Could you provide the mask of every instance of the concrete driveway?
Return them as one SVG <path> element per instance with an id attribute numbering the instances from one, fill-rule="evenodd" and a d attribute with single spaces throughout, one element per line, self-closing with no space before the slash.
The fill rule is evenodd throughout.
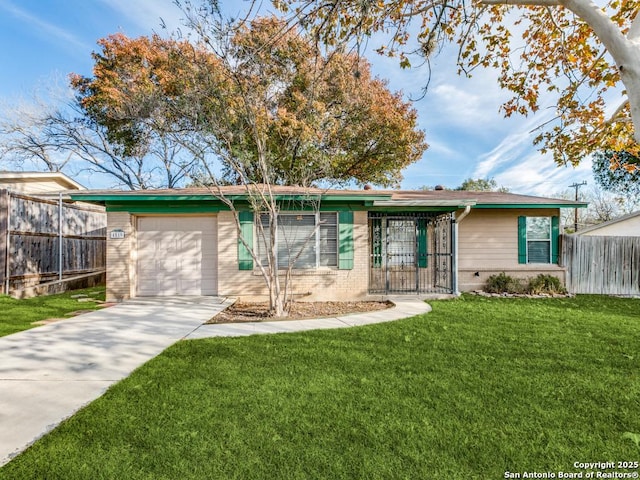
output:
<path id="1" fill-rule="evenodd" d="M 110 385 L 126 377 L 135 369 L 177 341 L 187 336 L 202 324 L 230 304 L 230 300 L 214 297 L 165 297 L 156 299 L 138 299 L 101 310 L 0 338 L 0 465 L 4 464 L 32 443 L 85 405 L 102 395 Z"/>
<path id="2" fill-rule="evenodd" d="M 136 368 L 157 355 L 181 338 L 194 339 L 225 336 L 237 336 L 359 326 L 391 321 L 428 312 L 431 307 L 415 295 L 391 298 L 396 307 L 385 310 L 320 319 L 234 324 L 202 325 L 206 321 L 231 304 L 233 300 L 214 297 L 170 297 L 137 299 L 112 307 L 41 327 L 0 338 L 0 466 L 6 463 L 61 422 L 104 393 L 109 386 L 126 377 Z"/>

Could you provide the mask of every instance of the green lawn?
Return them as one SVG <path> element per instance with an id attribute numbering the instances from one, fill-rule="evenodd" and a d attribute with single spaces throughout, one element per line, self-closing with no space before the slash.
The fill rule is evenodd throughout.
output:
<path id="1" fill-rule="evenodd" d="M 18 300 L 4 295 L 0 295 L 0 337 L 11 334 L 34 327 L 33 322 L 55 318 L 63 318 L 72 312 L 80 310 L 92 310 L 100 307 L 95 302 L 80 302 L 70 296 L 81 294 L 104 301 L 104 287 L 95 287 L 86 289 L 66 292 L 58 295 L 44 296 Z"/>
<path id="2" fill-rule="evenodd" d="M 640 448 L 622 435 L 626 432 L 640 433 L 640 300 L 585 296 L 572 299 L 493 299 L 465 296 L 458 300 L 433 302 L 433 313 L 406 320 L 361 328 L 240 338 L 182 341 L 140 369 L 0 470 L 0 479 L 428 479 L 505 479 L 505 472 L 574 472 L 573 462 L 640 461 Z"/>

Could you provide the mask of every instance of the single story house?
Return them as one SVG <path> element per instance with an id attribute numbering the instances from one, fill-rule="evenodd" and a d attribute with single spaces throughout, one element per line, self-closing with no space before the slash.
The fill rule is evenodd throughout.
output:
<path id="1" fill-rule="evenodd" d="M 580 230 L 577 234 L 587 236 L 636 236 L 640 237 L 640 211 L 634 212 L 606 222 Z"/>
<path id="2" fill-rule="evenodd" d="M 285 265 L 294 260 L 293 281 L 294 295 L 301 300 L 351 300 L 396 293 L 456 293 L 481 288 L 489 276 L 502 272 L 525 279 L 541 273 L 554 275 L 564 281 L 565 271 L 559 264 L 560 208 L 586 207 L 585 203 L 507 193 L 435 190 L 404 191 L 398 190 L 330 190 L 277 186 L 272 190 L 280 209 L 277 231 L 278 262 Z M 147 191 L 87 191 L 70 193 L 73 200 L 105 205 L 107 212 L 107 299 L 117 301 L 138 296 L 181 295 L 212 295 L 235 296 L 258 300 L 266 298 L 265 283 L 248 249 L 253 249 L 261 259 L 265 242 L 258 237 L 266 218 L 252 211 L 245 186 L 227 186 L 215 194 L 209 188 L 196 188 Z M 232 202 L 239 219 L 221 198 L 221 194 Z"/>

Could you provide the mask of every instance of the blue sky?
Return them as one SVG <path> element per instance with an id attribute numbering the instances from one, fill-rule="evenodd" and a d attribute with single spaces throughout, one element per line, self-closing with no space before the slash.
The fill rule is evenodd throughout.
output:
<path id="1" fill-rule="evenodd" d="M 433 72 L 429 90 L 426 96 L 414 104 L 419 113 L 419 121 L 430 147 L 419 162 L 405 170 L 402 187 L 409 189 L 440 184 L 453 188 L 467 178 L 494 177 L 499 184 L 510 188 L 512 192 L 550 196 L 567 189 L 567 185 L 585 180 L 593 186 L 590 163 L 587 159 L 577 168 L 556 166 L 549 155 L 543 156 L 533 148 L 531 131 L 552 113 L 544 109 L 533 117 L 504 119 L 497 109 L 508 96 L 497 87 L 495 71 L 475 71 L 473 78 L 457 77 L 453 56 L 443 54 L 432 60 Z M 0 105 L 14 102 L 23 97 L 28 98 L 36 91 L 45 91 L 49 84 L 64 84 L 67 75 L 72 72 L 90 76 L 92 64 L 91 52 L 97 49 L 96 40 L 112 33 L 121 32 L 132 37 L 162 32 L 160 18 L 171 28 L 179 27 L 181 14 L 170 0 L 0 0 Z M 367 54 L 377 75 L 389 80 L 390 89 L 403 91 L 406 96 L 419 97 L 427 75 L 426 70 L 400 70 L 396 60 L 380 57 L 372 52 Z M 109 187 L 109 179 L 80 174 L 75 179 L 91 188 Z M 241 11 L 246 1 L 223 0 L 227 9 Z"/>

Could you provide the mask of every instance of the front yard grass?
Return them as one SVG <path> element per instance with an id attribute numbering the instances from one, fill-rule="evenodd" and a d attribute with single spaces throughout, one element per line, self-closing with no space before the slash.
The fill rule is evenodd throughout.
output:
<path id="1" fill-rule="evenodd" d="M 506 472 L 583 472 L 573 462 L 640 461 L 640 447 L 622 435 L 626 432 L 640 433 L 640 300 L 590 296 L 561 299 L 510 299 L 464 296 L 458 300 L 432 302 L 433 312 L 407 320 L 359 328 L 240 338 L 225 338 L 180 342 L 144 366 L 0 470 L 0 479 L 360 479 L 507 479 Z"/>
<path id="2" fill-rule="evenodd" d="M 75 295 L 82 295 L 104 301 L 105 287 L 93 287 L 87 289 L 77 290 L 49 296 L 43 296 L 26 299 L 17 299 L 4 295 L 0 295 L 0 337 L 35 327 L 34 322 L 57 318 L 64 318 L 74 311 L 97 309 L 101 306 L 93 302 L 80 302 L 70 296 Z"/>

